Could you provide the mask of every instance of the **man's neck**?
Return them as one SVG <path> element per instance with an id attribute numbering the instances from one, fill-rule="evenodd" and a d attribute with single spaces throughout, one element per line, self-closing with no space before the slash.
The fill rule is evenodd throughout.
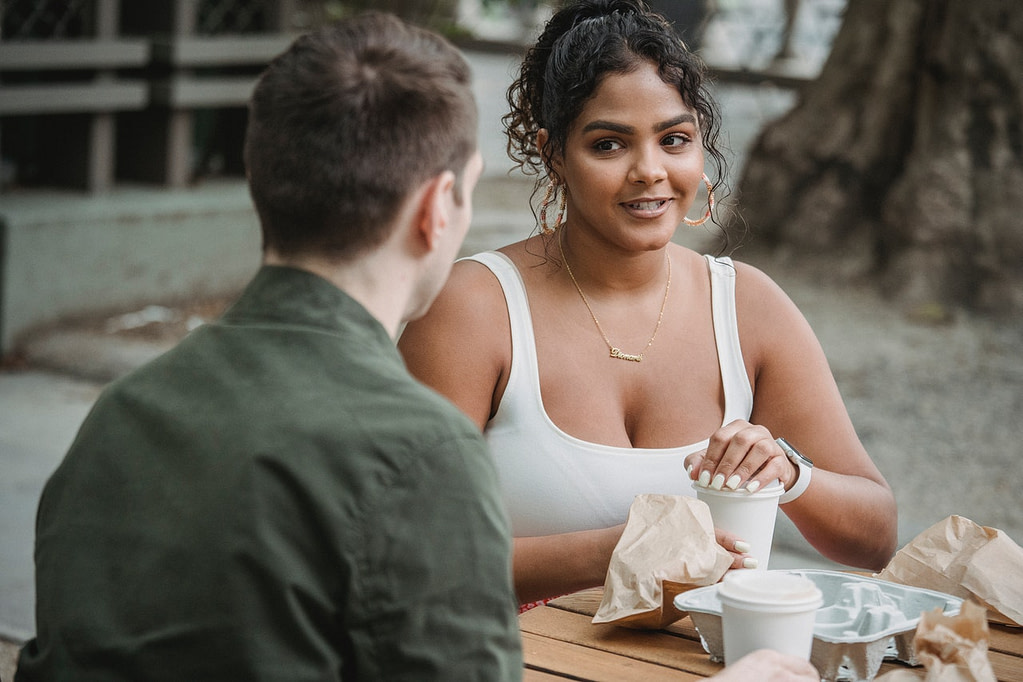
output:
<path id="1" fill-rule="evenodd" d="M 265 265 L 287 266 L 308 271 L 332 283 L 361 304 L 381 323 L 392 338 L 396 338 L 404 317 L 410 293 L 409 288 L 412 277 L 402 275 L 400 270 L 392 263 L 385 263 L 382 253 L 360 255 L 354 262 L 336 262 L 321 258 L 306 256 L 284 257 L 272 252 L 266 252 L 263 259 Z"/>

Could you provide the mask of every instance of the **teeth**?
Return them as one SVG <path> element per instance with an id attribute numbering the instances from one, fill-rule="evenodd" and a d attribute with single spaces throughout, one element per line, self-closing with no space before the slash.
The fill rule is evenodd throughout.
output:
<path id="1" fill-rule="evenodd" d="M 649 201 L 647 202 L 641 202 L 629 204 L 630 208 L 638 210 L 654 210 L 660 207 L 664 202 L 662 201 Z"/>

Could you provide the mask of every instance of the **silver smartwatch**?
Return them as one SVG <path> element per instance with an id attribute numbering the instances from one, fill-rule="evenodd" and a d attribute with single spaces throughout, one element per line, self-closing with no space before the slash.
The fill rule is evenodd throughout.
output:
<path id="1" fill-rule="evenodd" d="M 785 504 L 798 498 L 807 488 L 811 479 L 813 461 L 801 453 L 783 438 L 777 438 L 776 441 L 787 457 L 798 469 L 797 479 L 790 489 L 781 495 L 779 499 L 779 504 Z"/>

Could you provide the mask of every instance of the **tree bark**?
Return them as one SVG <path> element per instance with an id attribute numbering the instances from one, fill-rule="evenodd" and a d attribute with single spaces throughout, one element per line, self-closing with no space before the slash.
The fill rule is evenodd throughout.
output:
<path id="1" fill-rule="evenodd" d="M 1004 311 L 1023 311 L 1023 13 L 1015 0 L 849 0 L 844 21 L 819 78 L 805 88 L 798 104 L 786 116 L 765 128 L 753 148 L 738 187 L 738 197 L 754 232 L 771 245 L 783 245 L 801 255 L 844 253 L 875 278 L 881 288 L 910 306 L 932 304 Z"/>

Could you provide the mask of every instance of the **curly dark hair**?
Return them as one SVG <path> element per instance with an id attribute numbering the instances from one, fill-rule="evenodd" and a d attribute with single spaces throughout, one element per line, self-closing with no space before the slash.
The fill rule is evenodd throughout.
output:
<path id="1" fill-rule="evenodd" d="M 552 17 L 534 45 L 527 51 L 518 76 L 506 93 L 511 110 L 502 119 L 508 138 L 508 155 L 524 173 L 537 175 L 537 189 L 552 172 L 549 160 L 563 151 L 570 127 L 604 77 L 610 74 L 631 72 L 644 60 L 656 64 L 662 80 L 677 89 L 686 105 L 696 112 L 702 136 L 702 145 L 716 170 L 716 188 L 724 174 L 726 162 L 718 143 L 721 122 L 717 106 L 705 86 L 706 68 L 701 59 L 687 48 L 666 19 L 653 11 L 641 0 L 581 0 L 564 7 Z M 548 139 L 543 149 L 537 149 L 537 134 L 540 129 L 548 130 Z"/>

